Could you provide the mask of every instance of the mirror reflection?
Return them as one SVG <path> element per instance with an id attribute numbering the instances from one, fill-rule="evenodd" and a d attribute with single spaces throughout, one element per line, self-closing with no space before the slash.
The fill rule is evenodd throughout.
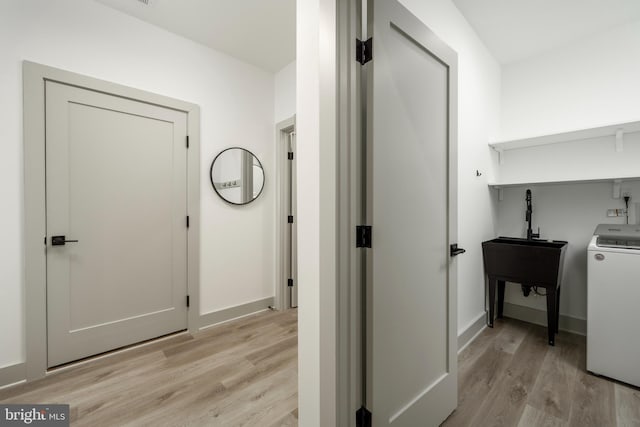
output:
<path id="1" fill-rule="evenodd" d="M 264 184 L 264 171 L 261 163 L 258 158 L 249 151 L 245 149 L 237 147 L 233 147 L 225 150 L 218 154 L 212 163 L 210 171 L 210 178 L 214 189 L 219 196 L 226 201 L 233 204 L 240 205 L 247 204 L 254 200 L 261 194 Z"/>

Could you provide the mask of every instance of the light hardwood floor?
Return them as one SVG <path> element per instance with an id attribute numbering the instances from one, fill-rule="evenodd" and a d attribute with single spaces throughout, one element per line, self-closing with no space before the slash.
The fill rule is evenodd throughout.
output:
<path id="1" fill-rule="evenodd" d="M 297 426 L 297 310 L 284 312 L 265 312 L 205 330 L 193 336 L 185 333 L 143 346 L 137 347 L 55 372 L 41 380 L 0 390 L 0 403 L 70 403 L 72 426 Z"/>
<path id="2" fill-rule="evenodd" d="M 485 329 L 459 356 L 459 407 L 445 422 L 443 426 L 510 426 L 527 427 L 550 426 L 603 427 L 616 426 L 623 427 L 640 426 L 640 390 L 586 373 L 586 343 L 584 337 L 561 332 L 557 338 L 555 347 L 548 346 L 546 328 L 510 319 L 496 320 L 494 329 Z"/>
<path id="3" fill-rule="evenodd" d="M 70 403 L 73 426 L 297 426 L 297 312 L 293 310 L 284 313 L 266 312 L 202 331 L 194 336 L 183 334 L 58 371 L 39 381 L 0 390 L 0 403 Z M 623 427 L 640 426 L 640 390 L 588 374 L 585 370 L 585 338 L 561 332 L 554 348 L 547 345 L 546 328 L 509 319 L 497 320 L 495 329 L 485 329 L 459 356 L 459 408 L 445 421 L 444 426 L 572 426 Z"/>

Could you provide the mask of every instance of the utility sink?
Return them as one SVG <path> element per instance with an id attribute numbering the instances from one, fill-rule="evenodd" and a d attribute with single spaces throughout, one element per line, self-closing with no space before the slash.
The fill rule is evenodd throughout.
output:
<path id="1" fill-rule="evenodd" d="M 554 336 L 558 329 L 559 312 L 558 311 L 561 281 L 565 254 L 568 243 L 564 241 L 537 239 L 527 239 L 511 237 L 499 237 L 482 243 L 485 273 L 488 277 L 490 298 L 490 319 L 489 326 L 493 325 L 496 284 L 498 289 L 498 318 L 502 317 L 504 301 L 504 290 L 505 282 L 519 283 L 528 286 L 535 286 L 546 289 L 549 333 L 549 344 L 554 346 Z"/>
<path id="2" fill-rule="evenodd" d="M 511 237 L 500 237 L 482 243 L 485 271 L 488 276 L 495 276 L 507 281 L 537 285 L 557 285 L 562 276 L 562 268 L 567 242 L 563 241 L 551 241 L 539 239 L 530 240 Z"/>

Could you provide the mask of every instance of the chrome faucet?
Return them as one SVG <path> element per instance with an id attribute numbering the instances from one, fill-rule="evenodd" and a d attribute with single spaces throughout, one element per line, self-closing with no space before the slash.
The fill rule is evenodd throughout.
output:
<path id="1" fill-rule="evenodd" d="M 533 234 L 531 223 L 532 225 L 532 194 L 530 189 L 526 189 L 526 202 L 527 206 L 526 217 L 526 221 L 528 222 L 527 235 L 527 240 L 531 240 L 534 238 L 540 238 L 540 229 L 538 226 L 538 232 Z"/>

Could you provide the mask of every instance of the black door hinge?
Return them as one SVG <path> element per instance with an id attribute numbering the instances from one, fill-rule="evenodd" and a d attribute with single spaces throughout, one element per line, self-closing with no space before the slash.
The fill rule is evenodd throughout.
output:
<path id="1" fill-rule="evenodd" d="M 188 229 L 190 225 L 190 219 L 188 215 L 186 218 L 186 225 Z"/>
<path id="2" fill-rule="evenodd" d="M 289 215 L 288 218 L 288 223 L 290 223 L 290 224 L 294 222 L 294 217 L 291 215 Z"/>
<path id="3" fill-rule="evenodd" d="M 186 297 L 186 305 L 188 309 L 190 306 L 190 297 L 188 294 Z"/>
<path id="4" fill-rule="evenodd" d="M 189 137 L 187 134 L 186 139 L 186 148 L 189 148 Z"/>
<path id="5" fill-rule="evenodd" d="M 356 248 L 372 248 L 372 226 L 362 225 L 360 226 L 356 226 Z"/>
<path id="6" fill-rule="evenodd" d="M 293 283 L 293 279 L 289 278 L 287 281 L 287 286 L 289 287 L 293 287 L 294 281 Z"/>
<path id="7" fill-rule="evenodd" d="M 287 155 L 288 160 L 293 160 L 294 158 L 294 153 L 292 152 L 288 152 Z"/>
<path id="8" fill-rule="evenodd" d="M 365 41 L 362 41 L 356 38 L 356 61 L 363 65 L 372 60 L 372 38 L 370 38 Z"/>
<path id="9" fill-rule="evenodd" d="M 356 412 L 356 427 L 371 427 L 372 425 L 372 415 L 370 411 L 366 408 L 363 406 L 358 410 Z"/>

